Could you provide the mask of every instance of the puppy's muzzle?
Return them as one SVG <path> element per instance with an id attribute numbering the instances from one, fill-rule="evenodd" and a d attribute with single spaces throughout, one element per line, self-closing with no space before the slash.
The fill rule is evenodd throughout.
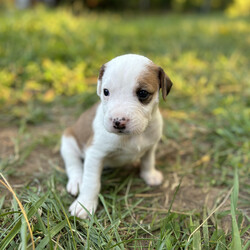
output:
<path id="1" fill-rule="evenodd" d="M 121 118 L 114 118 L 113 121 L 113 128 L 117 130 L 121 131 L 126 129 L 127 122 L 130 120 L 123 117 Z"/>

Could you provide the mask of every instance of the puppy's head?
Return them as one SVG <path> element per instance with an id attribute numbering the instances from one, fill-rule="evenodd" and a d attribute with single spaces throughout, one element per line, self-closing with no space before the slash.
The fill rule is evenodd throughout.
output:
<path id="1" fill-rule="evenodd" d="M 159 101 L 159 90 L 161 89 L 164 101 L 170 90 L 172 85 L 171 81 L 162 68 L 156 65 L 146 57 L 132 54 L 117 57 L 105 64 L 101 67 L 98 80 L 97 93 L 100 96 L 102 103 L 104 115 L 104 124 L 105 128 L 108 132 L 120 134 L 140 134 L 146 129 L 153 113 L 156 109 Z"/>

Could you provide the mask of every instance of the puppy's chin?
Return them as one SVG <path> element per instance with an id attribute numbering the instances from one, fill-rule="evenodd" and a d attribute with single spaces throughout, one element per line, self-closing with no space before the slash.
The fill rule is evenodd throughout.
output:
<path id="1" fill-rule="evenodd" d="M 126 130 L 113 130 L 115 131 L 110 131 L 110 133 L 116 134 L 121 136 L 130 135 L 131 135 L 131 132 Z"/>

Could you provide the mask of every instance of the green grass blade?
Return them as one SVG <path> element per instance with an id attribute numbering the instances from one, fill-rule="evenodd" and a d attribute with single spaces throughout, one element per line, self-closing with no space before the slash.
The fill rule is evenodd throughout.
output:
<path id="1" fill-rule="evenodd" d="M 41 206 L 45 201 L 47 198 L 49 194 L 48 192 L 37 201 L 36 202 L 29 210 L 27 213 L 27 217 L 29 218 L 33 216 L 37 211 L 38 208 L 41 207 Z"/>
<path id="2" fill-rule="evenodd" d="M 37 211 L 36 215 L 38 226 L 39 224 L 39 229 L 42 230 L 43 234 L 45 235 L 47 232 L 46 226 L 45 226 L 43 221 L 39 213 Z"/>
<path id="3" fill-rule="evenodd" d="M 249 240 L 243 248 L 243 250 L 245 250 L 250 249 L 250 242 Z"/>
<path id="4" fill-rule="evenodd" d="M 20 232 L 21 234 L 21 248 L 22 250 L 26 250 L 27 246 L 27 224 L 23 216 L 22 215 L 21 223 L 22 221 L 21 226 Z"/>
<path id="5" fill-rule="evenodd" d="M 0 199 L 0 212 L 2 208 L 5 200 L 5 195 L 3 195 Z"/>
<path id="6" fill-rule="evenodd" d="M 194 233 L 193 238 L 193 249 L 196 250 L 201 250 L 201 237 L 200 230 L 198 230 Z M 194 225 L 196 229 L 199 225 L 198 221 L 197 220 L 194 224 Z"/>
<path id="7" fill-rule="evenodd" d="M 56 200 L 61 208 L 66 219 L 71 233 L 74 249 L 77 249 L 76 244 L 74 237 L 74 236 L 70 222 L 66 212 L 64 208 L 64 207 L 60 201 L 60 200 L 56 193 L 54 191 L 53 194 Z"/>
<path id="8" fill-rule="evenodd" d="M 12 209 L 15 211 L 18 211 L 18 204 L 15 198 L 14 197 L 13 195 L 12 205 Z M 17 220 L 19 216 L 19 215 L 15 213 L 14 216 L 14 220 Z"/>
<path id="9" fill-rule="evenodd" d="M 237 205 L 238 199 L 239 190 L 238 173 L 237 168 L 235 168 L 234 179 L 234 184 L 233 191 L 231 195 L 231 207 L 232 225 L 232 240 L 231 249 L 234 250 L 241 250 L 242 248 L 241 244 L 240 233 L 238 227 L 236 216 Z"/>
<path id="10" fill-rule="evenodd" d="M 207 250 L 209 249 L 209 236 L 208 225 L 207 221 L 204 220 L 206 219 L 206 209 L 204 209 L 203 216 L 203 220 L 206 223 L 204 223 L 202 228 L 203 228 L 204 245 L 204 249 L 208 249 Z"/>
<path id="11" fill-rule="evenodd" d="M 0 245 L 0 249 L 5 249 L 10 243 L 15 236 L 20 232 L 21 224 L 21 219 L 20 218 L 17 223 L 15 225 L 10 231 L 5 238 L 1 241 Z M 36 202 L 30 209 L 27 214 L 28 219 L 32 217 L 36 212 L 38 208 L 39 207 L 43 204 L 46 199 L 48 195 L 48 193 L 47 193 Z"/>
<path id="12" fill-rule="evenodd" d="M 45 236 L 45 237 L 39 244 L 36 248 L 37 250 L 41 250 L 45 249 L 45 248 L 49 242 L 51 240 L 49 239 L 53 237 L 58 233 L 67 225 L 67 221 L 65 220 L 61 222 L 57 224 L 57 225 L 50 229 L 50 234 Z"/>
<path id="13" fill-rule="evenodd" d="M 180 181 L 177 187 L 176 188 L 172 199 L 170 205 L 166 216 L 168 216 L 171 211 L 173 204 L 175 200 L 177 194 L 180 188 L 183 178 L 183 176 L 182 176 Z"/>
<path id="14" fill-rule="evenodd" d="M 99 197 L 103 205 L 107 215 L 108 215 L 109 221 L 110 219 L 111 224 L 114 224 L 109 212 L 104 198 L 100 193 Z M 120 237 L 118 232 L 117 231 L 115 226 L 114 229 L 113 227 L 114 232 L 117 242 L 121 242 L 122 241 Z M 121 249 L 124 249 L 124 245 L 122 244 L 120 245 Z"/>
<path id="15" fill-rule="evenodd" d="M 53 246 L 51 238 L 53 237 L 51 237 L 50 222 L 50 210 L 47 210 L 47 229 L 48 227 L 47 232 L 48 240 L 50 248 L 51 249 L 53 249 Z"/>

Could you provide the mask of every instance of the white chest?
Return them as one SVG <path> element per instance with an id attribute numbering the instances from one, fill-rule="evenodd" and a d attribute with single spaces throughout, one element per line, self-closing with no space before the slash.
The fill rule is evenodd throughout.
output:
<path id="1" fill-rule="evenodd" d="M 136 136 L 123 140 L 117 145 L 110 150 L 105 158 L 104 163 L 105 166 L 116 167 L 138 162 L 143 155 L 158 141 L 156 138 L 148 138 L 144 136 L 140 135 L 141 136 Z"/>

